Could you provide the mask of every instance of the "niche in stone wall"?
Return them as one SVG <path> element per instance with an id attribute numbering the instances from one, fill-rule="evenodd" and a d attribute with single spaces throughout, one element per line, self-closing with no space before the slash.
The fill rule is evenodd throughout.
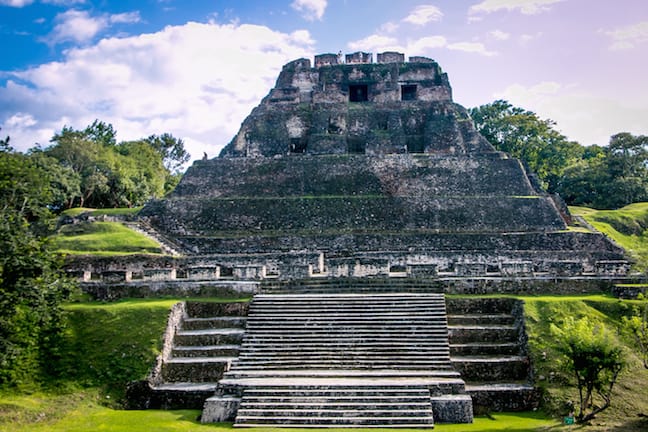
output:
<path id="1" fill-rule="evenodd" d="M 349 102 L 363 102 L 368 101 L 368 85 L 364 84 L 356 84 L 352 85 L 349 85 Z"/>
<path id="2" fill-rule="evenodd" d="M 407 101 L 416 100 L 416 97 L 417 87 L 414 83 L 414 85 L 401 85 L 401 100 L 403 101 Z"/>

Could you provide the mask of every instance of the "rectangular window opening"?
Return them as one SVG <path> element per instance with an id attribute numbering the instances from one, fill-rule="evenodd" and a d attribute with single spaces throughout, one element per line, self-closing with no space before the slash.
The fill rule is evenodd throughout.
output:
<path id="1" fill-rule="evenodd" d="M 401 85 L 401 100 L 405 101 L 416 100 L 416 96 L 417 86 L 415 85 Z"/>
<path id="2" fill-rule="evenodd" d="M 349 102 L 363 102 L 368 101 L 368 85 L 364 84 L 360 84 L 356 85 L 349 85 Z"/>

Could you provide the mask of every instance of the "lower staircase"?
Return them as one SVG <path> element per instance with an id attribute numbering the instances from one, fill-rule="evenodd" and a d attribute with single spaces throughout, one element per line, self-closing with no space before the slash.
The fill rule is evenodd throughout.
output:
<path id="1" fill-rule="evenodd" d="M 170 315 L 162 353 L 158 358 L 158 362 L 148 381 L 143 383 L 144 389 L 131 388 L 128 397 L 133 408 L 194 409 L 202 408 L 206 399 L 213 395 L 217 388 L 217 384 L 238 356 L 241 342 L 243 338 L 248 303 L 237 303 L 183 302 L 175 305 Z M 139 391 L 138 395 L 132 394 Z"/>
<path id="2" fill-rule="evenodd" d="M 521 300 L 506 298 L 456 298 L 447 300 L 448 322 L 451 361 L 466 382 L 466 390 L 471 395 L 475 412 L 529 410 L 538 407 L 539 395 L 532 384 L 531 367 L 527 351 L 526 334 L 524 328 L 523 309 Z"/>
<path id="3" fill-rule="evenodd" d="M 220 382 L 218 394 L 206 401 L 202 422 L 222 421 L 236 417 L 234 426 L 351 427 L 433 427 L 434 422 L 472 422 L 472 404 L 461 379 L 450 361 L 444 296 L 440 294 L 387 293 L 381 294 L 293 294 L 256 295 L 250 305 L 245 334 L 238 359 Z"/>

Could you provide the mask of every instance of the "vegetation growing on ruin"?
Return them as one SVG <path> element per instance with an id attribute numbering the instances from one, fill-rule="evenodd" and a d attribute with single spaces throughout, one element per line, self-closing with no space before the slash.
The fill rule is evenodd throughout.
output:
<path id="1" fill-rule="evenodd" d="M 609 237 L 628 252 L 636 261 L 636 268 L 642 270 L 648 269 L 648 203 L 635 203 L 616 210 L 599 210 L 583 207 L 570 207 L 570 211 L 573 215 L 582 217 L 591 225 L 596 229 Z"/>
<path id="2" fill-rule="evenodd" d="M 120 255 L 141 253 L 150 254 L 158 254 L 162 253 L 160 246 L 156 241 L 118 222 L 88 222 L 62 226 L 54 239 L 54 243 L 60 252 L 66 254 L 115 255 Z"/>

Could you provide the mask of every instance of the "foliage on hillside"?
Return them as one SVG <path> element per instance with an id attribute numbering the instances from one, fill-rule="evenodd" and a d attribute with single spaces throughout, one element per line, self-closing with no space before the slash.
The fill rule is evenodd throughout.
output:
<path id="1" fill-rule="evenodd" d="M 60 305 L 74 289 L 74 285 L 63 274 L 59 257 L 54 253 L 47 240 L 51 219 L 49 210 L 46 205 L 53 195 L 50 173 L 42 168 L 30 158 L 11 149 L 8 138 L 0 141 L 0 387 L 26 387 L 46 373 L 48 362 L 59 355 L 59 338 L 65 326 Z"/>
<path id="2" fill-rule="evenodd" d="M 626 250 L 636 261 L 636 268 L 640 270 L 644 270 L 648 269 L 648 203 L 635 203 L 617 210 L 599 210 L 583 207 L 570 207 L 570 212 L 576 216 L 581 216 L 592 226 L 609 237 Z"/>
<path id="3" fill-rule="evenodd" d="M 540 119 L 535 113 L 512 105 L 506 101 L 499 100 L 469 110 L 478 131 L 498 149 L 519 158 L 536 174 L 550 193 L 559 193 L 569 205 L 582 205 L 603 209 L 617 208 L 632 203 L 648 200 L 648 136 L 635 136 L 624 132 L 613 135 L 607 146 L 593 145 L 585 147 L 578 143 L 570 141 L 555 129 L 556 125 L 553 121 Z"/>
<path id="4" fill-rule="evenodd" d="M 613 391 L 610 408 L 597 416 L 592 423 L 595 427 L 587 430 L 647 430 L 648 399 L 644 398 L 648 383 L 648 372 L 644 369 L 640 354 L 629 337 L 622 334 L 622 318 L 633 314 L 640 301 L 626 301 L 598 296 L 579 298 L 525 297 L 525 310 L 530 349 L 533 361 L 536 384 L 544 389 L 544 408 L 555 415 L 564 416 L 578 406 L 579 398 L 573 373 L 564 366 L 569 364 L 551 330 L 551 325 L 562 329 L 567 321 L 584 318 L 607 330 L 616 343 L 623 347 L 623 357 L 626 364 Z"/>
<path id="5" fill-rule="evenodd" d="M 72 254 L 111 255 L 140 254 L 145 254 L 149 253 L 156 254 L 162 253 L 160 246 L 156 241 L 118 222 L 88 222 L 62 226 L 54 239 L 54 244 L 61 253 Z"/>

